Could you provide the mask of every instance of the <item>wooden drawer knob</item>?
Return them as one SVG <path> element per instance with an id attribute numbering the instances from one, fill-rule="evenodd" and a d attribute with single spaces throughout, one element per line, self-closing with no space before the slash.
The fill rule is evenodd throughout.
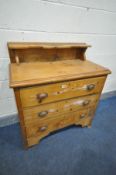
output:
<path id="1" fill-rule="evenodd" d="M 47 126 L 43 126 L 39 128 L 39 131 L 43 131 L 42 132 L 46 130 L 47 130 Z"/>
<path id="2" fill-rule="evenodd" d="M 86 100 L 82 102 L 82 105 L 85 106 L 89 104 L 90 102 L 90 100 Z"/>
<path id="3" fill-rule="evenodd" d="M 48 98 L 48 94 L 46 93 L 40 93 L 42 94 L 37 94 L 37 98 L 40 103 L 42 102 L 42 100 L 46 98 L 47 96 Z"/>
<path id="4" fill-rule="evenodd" d="M 95 88 L 95 84 L 90 84 L 86 86 L 86 90 L 93 90 Z"/>
<path id="5" fill-rule="evenodd" d="M 48 113 L 48 111 L 43 111 L 39 113 L 38 116 L 41 117 L 45 117 Z"/>
<path id="6" fill-rule="evenodd" d="M 80 117 L 80 119 L 82 119 L 86 117 L 85 114 L 81 114 Z"/>

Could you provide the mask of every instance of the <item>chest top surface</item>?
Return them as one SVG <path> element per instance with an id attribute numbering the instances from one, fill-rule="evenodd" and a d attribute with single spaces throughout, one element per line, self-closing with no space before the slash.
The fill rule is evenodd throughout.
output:
<path id="1" fill-rule="evenodd" d="M 41 84 L 51 83 L 69 80 L 80 79 L 85 78 L 105 75 L 111 73 L 108 69 L 94 63 L 87 60 L 86 61 L 85 53 L 86 49 L 91 46 L 84 43 L 8 43 L 8 46 L 11 63 L 10 66 L 10 86 L 15 88 L 16 87 L 21 87 L 34 85 Z"/>

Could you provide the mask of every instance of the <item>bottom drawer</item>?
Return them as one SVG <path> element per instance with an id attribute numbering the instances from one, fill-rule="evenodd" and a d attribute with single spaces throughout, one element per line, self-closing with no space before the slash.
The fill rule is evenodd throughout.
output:
<path id="1" fill-rule="evenodd" d="M 43 137 L 49 134 L 49 133 L 57 130 L 74 124 L 79 125 L 85 126 L 90 125 L 91 122 L 95 111 L 95 106 L 92 107 L 87 109 L 86 109 L 78 111 L 71 113 L 64 114 L 63 116 L 58 117 L 54 119 L 41 122 L 38 124 L 28 125 L 26 126 L 27 138 L 28 144 L 31 145 L 35 144 L 35 141 L 37 144 L 39 140 Z"/>

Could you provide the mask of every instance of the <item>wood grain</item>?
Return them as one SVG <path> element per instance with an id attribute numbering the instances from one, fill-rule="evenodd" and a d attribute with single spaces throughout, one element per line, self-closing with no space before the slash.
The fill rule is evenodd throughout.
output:
<path id="1" fill-rule="evenodd" d="M 60 100 L 72 98 L 86 95 L 98 93 L 100 92 L 103 86 L 106 79 L 106 77 L 97 77 L 99 78 L 94 78 L 79 80 L 66 82 L 60 83 L 51 84 L 44 86 L 46 85 L 32 87 L 28 88 L 21 88 L 20 92 L 21 100 L 23 108 L 29 107 L 32 106 L 39 106 L 39 105 L 51 102 L 59 101 Z M 38 101 L 37 95 L 40 94 L 44 94 L 42 93 L 47 93 L 48 95 L 49 96 L 45 98 L 41 101 L 42 102 Z M 87 85 L 91 85 L 89 84 L 94 84 L 95 86 L 95 88 L 91 90 L 88 90 L 86 89 Z"/>
<path id="2" fill-rule="evenodd" d="M 90 127 L 92 122 L 93 118 L 99 100 L 107 75 L 112 72 L 108 69 L 94 63 L 86 60 L 85 52 L 89 45 L 82 43 L 9 43 L 8 46 L 10 57 L 11 63 L 9 67 L 10 79 L 10 87 L 13 87 L 15 94 L 18 109 L 19 113 L 19 117 L 23 136 L 26 147 L 28 147 L 38 143 L 40 139 L 52 132 L 61 129 L 70 125 L 81 125 L 82 127 L 86 126 Z"/>
<path id="3" fill-rule="evenodd" d="M 23 113 L 22 106 L 21 102 L 20 97 L 19 89 L 17 88 L 18 89 L 14 89 L 15 97 L 17 105 L 18 112 L 19 116 L 21 129 L 24 143 L 25 148 L 29 147 L 28 146 L 27 139 L 27 135 L 25 125 Z"/>
<path id="4" fill-rule="evenodd" d="M 40 42 L 8 42 L 8 48 L 11 49 L 23 49 L 38 48 L 44 48 L 48 49 L 55 48 L 78 48 L 76 47 L 80 48 L 84 48 L 91 47 L 91 46 L 85 43 L 56 43 L 48 42 L 44 43 Z"/>
<path id="5" fill-rule="evenodd" d="M 88 107 L 95 105 L 96 105 L 97 101 L 98 101 L 99 95 L 90 95 L 92 96 L 87 96 L 78 98 L 68 99 L 62 101 L 50 103 L 44 105 L 40 105 L 39 107 L 26 108 L 28 109 L 23 110 L 24 116 L 24 118 L 25 124 L 38 123 L 42 121 L 55 118 L 55 117 L 63 115 L 64 113 L 73 112 L 81 109 L 82 110 L 83 110 Z M 46 113 L 46 115 L 42 116 L 39 114 L 45 111 Z M 85 102 L 88 101 L 88 104 L 84 105 L 84 101 Z"/>
<path id="6" fill-rule="evenodd" d="M 41 139 L 52 132 L 59 129 L 66 127 L 70 125 L 79 125 L 86 126 L 90 124 L 90 120 L 91 122 L 93 115 L 92 117 L 92 112 L 90 112 L 95 110 L 94 106 L 90 108 L 88 108 L 86 109 L 82 111 L 83 110 L 75 111 L 77 112 L 68 113 L 54 119 L 41 122 L 38 124 L 31 125 L 27 125 L 26 129 L 28 138 L 27 137 L 28 145 L 29 146 L 31 146 L 38 143 L 40 140 Z M 46 127 L 45 131 L 41 131 L 42 126 L 43 127 Z M 82 119 L 82 114 L 85 117 L 83 118 Z"/>
<path id="7" fill-rule="evenodd" d="M 73 60 L 67 60 L 65 61 L 48 62 L 24 63 L 20 64 L 20 66 L 16 64 L 11 64 L 10 67 L 10 86 L 13 87 L 20 87 L 33 85 L 49 83 L 57 82 L 65 80 L 81 79 L 84 78 L 100 76 L 109 74 L 110 72 L 109 70 L 89 61 Z"/>
<path id="8" fill-rule="evenodd" d="M 90 47 L 90 45 L 88 45 L 85 43 L 34 43 L 30 42 L 32 43 L 10 42 L 8 44 L 9 53 L 11 62 L 14 63 L 16 63 L 16 58 L 19 58 L 20 63 L 24 62 L 28 62 L 45 61 L 52 61 L 65 60 L 76 59 L 85 60 L 85 52 L 88 47 Z"/>

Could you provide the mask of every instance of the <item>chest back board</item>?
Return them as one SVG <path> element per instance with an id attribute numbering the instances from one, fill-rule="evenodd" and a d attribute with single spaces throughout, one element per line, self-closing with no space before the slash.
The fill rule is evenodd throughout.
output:
<path id="1" fill-rule="evenodd" d="M 10 56 L 10 59 L 12 63 L 16 63 L 17 61 L 16 57 L 18 57 L 20 63 L 25 62 L 47 61 L 52 61 L 69 60 L 76 59 L 85 60 L 85 52 L 88 47 L 90 47 L 91 46 L 84 43 L 72 43 L 74 44 L 68 43 L 8 43 L 9 52 Z"/>

